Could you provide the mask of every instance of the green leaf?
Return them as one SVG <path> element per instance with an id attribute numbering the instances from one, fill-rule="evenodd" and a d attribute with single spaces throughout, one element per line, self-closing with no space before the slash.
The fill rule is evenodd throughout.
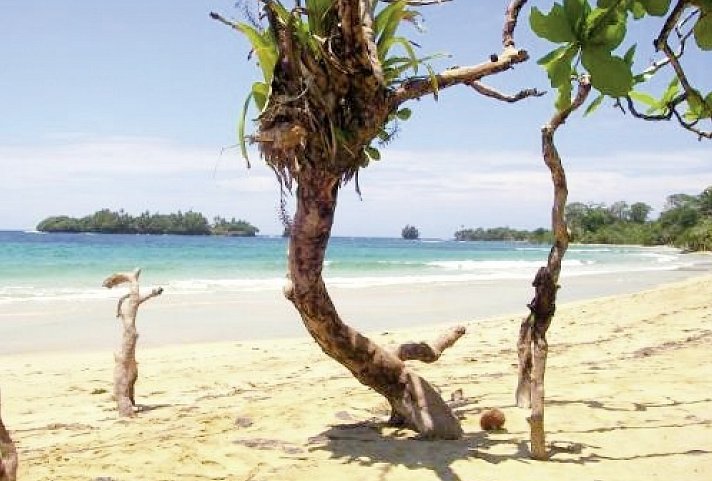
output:
<path id="1" fill-rule="evenodd" d="M 564 0 L 563 6 L 571 32 L 578 38 L 581 38 L 582 27 L 585 23 L 587 15 L 590 11 L 590 7 L 586 0 Z"/>
<path id="2" fill-rule="evenodd" d="M 702 116 L 704 112 L 706 106 L 704 100 L 701 95 L 698 91 L 693 89 L 688 93 L 687 98 L 687 102 L 691 113 L 698 118 Z"/>
<path id="3" fill-rule="evenodd" d="M 370 158 L 377 161 L 381 159 L 381 155 L 379 150 L 370 146 L 365 146 L 364 150 L 368 156 Z"/>
<path id="4" fill-rule="evenodd" d="M 334 4 L 333 0 L 306 0 L 305 4 L 308 14 L 308 23 L 310 32 L 314 35 L 325 36 L 328 31 L 327 25 L 325 24 L 327 15 Z"/>
<path id="5" fill-rule="evenodd" d="M 438 80 L 437 75 L 433 69 L 428 63 L 425 66 L 428 72 L 429 79 L 433 90 L 433 95 L 435 100 L 438 101 L 439 91 L 439 84 Z"/>
<path id="6" fill-rule="evenodd" d="M 600 94 L 591 102 L 587 108 L 584 113 L 584 116 L 587 116 L 591 114 L 596 111 L 601 104 L 604 98 L 604 94 Z"/>
<path id="7" fill-rule="evenodd" d="M 613 50 L 621 44 L 626 34 L 626 13 L 617 9 L 596 9 L 586 18 L 586 36 L 585 45 L 605 47 L 609 52 Z"/>
<path id="8" fill-rule="evenodd" d="M 408 67 L 412 69 L 415 75 L 417 75 L 420 62 L 416 55 L 412 45 L 408 39 L 401 36 L 391 38 L 383 44 L 384 52 L 385 56 L 393 45 L 397 44 L 402 46 L 408 56 L 409 62 Z"/>
<path id="9" fill-rule="evenodd" d="M 250 102 L 252 99 L 254 93 L 250 92 L 247 97 L 244 103 L 243 108 L 238 124 L 238 140 L 240 147 L 241 152 L 243 157 L 247 162 L 248 168 L 250 164 L 246 146 L 245 129 L 246 120 L 247 114 L 249 107 Z"/>
<path id="10" fill-rule="evenodd" d="M 271 83 L 274 69 L 277 59 L 277 46 L 274 38 L 269 31 L 261 32 L 256 29 L 251 25 L 243 23 L 237 23 L 236 28 L 246 36 L 258 58 L 259 65 L 262 70 L 265 83 Z"/>
<path id="11" fill-rule="evenodd" d="M 255 82 L 252 86 L 251 93 L 257 107 L 261 113 L 266 105 L 269 94 L 270 88 L 268 84 L 261 82 Z"/>
<path id="12" fill-rule="evenodd" d="M 573 59 L 578 52 L 578 46 L 574 45 L 560 47 L 551 52 L 537 62 L 540 65 L 546 70 L 552 87 L 557 88 L 565 84 L 570 84 L 573 70 L 571 64 Z"/>
<path id="13" fill-rule="evenodd" d="M 642 4 L 648 14 L 655 16 L 664 16 L 667 12 L 670 6 L 671 0 L 639 0 Z"/>
<path id="14" fill-rule="evenodd" d="M 659 100 L 655 98 L 651 95 L 647 93 L 643 92 L 636 91 L 632 91 L 628 93 L 632 99 L 644 104 L 650 107 L 655 109 L 659 108 Z"/>
<path id="15" fill-rule="evenodd" d="M 560 85 L 559 84 L 557 97 L 555 102 L 555 106 L 558 111 L 562 111 L 570 106 L 572 102 L 571 97 L 573 88 L 572 87 L 570 79 L 569 81 Z"/>
<path id="16" fill-rule="evenodd" d="M 628 66 L 632 68 L 634 62 L 635 54 L 637 48 L 637 44 L 633 44 L 626 52 L 623 57 L 623 59 L 626 63 Z"/>
<path id="17" fill-rule="evenodd" d="M 670 103 L 679 94 L 680 90 L 680 83 L 679 79 L 676 75 L 671 81 L 662 96 L 660 102 L 661 104 L 666 105 Z"/>
<path id="18" fill-rule="evenodd" d="M 387 6 L 378 14 L 374 20 L 374 36 L 376 39 L 378 55 L 380 60 L 384 61 L 389 50 L 392 45 L 395 34 L 405 14 L 406 0 L 401 0 Z"/>
<path id="19" fill-rule="evenodd" d="M 629 8 L 630 8 L 631 11 L 635 20 L 638 20 L 642 18 L 646 15 L 646 11 L 643 5 L 640 1 L 634 1 Z"/>
<path id="20" fill-rule="evenodd" d="M 573 33 L 563 6 L 557 3 L 555 3 L 548 15 L 544 15 L 537 7 L 532 7 L 530 18 L 530 25 L 535 34 L 540 37 L 555 43 L 570 42 L 577 40 Z"/>
<path id="21" fill-rule="evenodd" d="M 396 113 L 397 118 L 403 121 L 407 121 L 411 116 L 412 115 L 412 111 L 408 108 L 399 109 Z"/>
<path id="22" fill-rule="evenodd" d="M 705 50 L 712 50 L 712 8 L 701 11 L 702 15 L 695 24 L 694 29 L 694 34 L 695 40 L 700 49 Z"/>
<path id="23" fill-rule="evenodd" d="M 591 76 L 591 84 L 602 93 L 614 97 L 619 97 L 626 96 L 632 88 L 633 84 L 633 76 L 630 68 L 622 58 L 612 55 L 606 48 L 584 46 L 582 50 L 582 63 Z"/>

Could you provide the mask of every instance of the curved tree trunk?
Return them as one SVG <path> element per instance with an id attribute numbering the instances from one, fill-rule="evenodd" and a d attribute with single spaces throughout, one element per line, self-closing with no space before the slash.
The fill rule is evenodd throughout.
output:
<path id="1" fill-rule="evenodd" d="M 15 481 L 18 464 L 17 452 L 14 443 L 4 425 L 0 412 L 0 481 Z"/>
<path id="2" fill-rule="evenodd" d="M 398 419 L 427 438 L 455 439 L 463 435 L 460 423 L 449 407 L 430 384 L 414 372 L 394 353 L 383 348 L 344 323 L 340 318 L 330 298 L 322 277 L 322 266 L 333 222 L 339 187 L 339 177 L 322 172 L 310 172 L 300 176 L 297 192 L 297 207 L 291 230 L 289 249 L 289 277 L 291 282 L 285 289 L 285 295 L 295 306 L 299 312 L 306 328 L 324 352 L 345 366 L 363 384 L 370 387 L 387 398 L 394 411 L 393 419 Z"/>
<path id="3" fill-rule="evenodd" d="M 554 134 L 570 115 L 584 103 L 591 89 L 589 78 L 585 76 L 578 79 L 578 92 L 569 107 L 556 113 L 542 129 L 542 153 L 544 161 L 550 171 L 554 192 L 554 199 L 552 209 L 552 232 L 554 236 L 554 242 L 549 254 L 546 266 L 539 269 L 532 284 L 535 289 L 535 296 L 529 304 L 530 314 L 522 321 L 517 345 L 519 358 L 518 381 L 515 397 L 518 407 L 531 407 L 531 414 L 528 420 L 530 425 L 531 457 L 538 460 L 547 460 L 549 455 L 546 445 L 544 423 L 544 403 L 545 399 L 544 382 L 548 350 L 547 332 L 555 312 L 559 277 L 563 258 L 568 247 L 569 237 L 565 216 L 565 209 L 568 193 L 566 177 L 560 156 L 554 144 Z"/>

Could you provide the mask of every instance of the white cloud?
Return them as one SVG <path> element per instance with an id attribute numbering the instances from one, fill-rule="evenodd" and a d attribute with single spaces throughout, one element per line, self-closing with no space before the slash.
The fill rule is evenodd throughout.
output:
<path id="1" fill-rule="evenodd" d="M 280 191 L 273 173 L 252 153 L 253 168 L 248 171 L 236 148 L 221 153 L 220 149 L 186 145 L 153 138 L 97 138 L 71 133 L 38 145 L 0 146 L 0 228 L 33 226 L 41 217 L 61 213 L 82 215 L 103 207 L 124 208 L 131 213 L 146 210 L 169 211 L 192 208 L 206 214 L 243 217 L 258 225 L 264 233 L 278 233 L 280 228 L 276 213 Z M 396 235 L 404 223 L 416 223 L 427 236 L 448 236 L 461 225 L 474 226 L 509 225 L 515 227 L 536 227 L 548 223 L 552 189 L 549 174 L 537 152 L 507 151 L 412 151 L 383 149 L 383 160 L 374 163 L 360 174 L 363 202 L 346 187 L 341 197 L 334 233 L 342 235 Z M 604 156 L 570 156 L 565 158 L 571 200 L 612 203 L 616 200 L 643 201 L 661 209 L 667 195 L 678 192 L 698 193 L 712 182 L 709 152 L 701 148 L 684 151 L 619 152 Z"/>

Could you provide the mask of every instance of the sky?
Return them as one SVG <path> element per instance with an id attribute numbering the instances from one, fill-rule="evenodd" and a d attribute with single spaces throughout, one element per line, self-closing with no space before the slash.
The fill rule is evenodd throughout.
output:
<path id="1" fill-rule="evenodd" d="M 253 149 L 250 170 L 237 150 L 236 126 L 248 88 L 261 74 L 248 58 L 249 44 L 237 33 L 207 17 L 211 10 L 230 18 L 243 18 L 234 0 L 133 0 L 90 2 L 79 0 L 0 0 L 0 229 L 33 229 L 40 220 L 51 215 L 84 216 L 102 208 L 168 213 L 191 209 L 212 216 L 243 218 L 260 228 L 261 234 L 281 234 L 278 210 L 280 196 L 278 182 Z M 509 105 L 482 97 L 466 86 L 443 90 L 437 102 L 430 98 L 412 102 L 413 117 L 402 125 L 396 140 L 382 150 L 382 158 L 360 173 L 361 198 L 350 183 L 342 188 L 333 234 L 344 236 L 398 236 L 404 224 L 415 224 L 423 237 L 449 238 L 462 226 L 534 228 L 549 224 L 552 187 L 540 154 L 540 128 L 552 114 L 554 94 Z M 670 123 L 640 122 L 625 116 L 608 104 L 603 106 L 590 118 L 575 114 L 557 134 L 557 143 L 567 171 L 571 201 L 612 203 L 619 200 L 650 203 L 659 214 L 669 193 L 697 194 L 712 183 L 712 143 L 700 141 Z M 480 63 L 501 49 L 500 37 L 505 1 L 460 0 L 422 9 L 427 32 L 404 31 L 421 46 L 423 54 L 442 52 L 452 56 L 434 64 L 436 69 Z M 534 62 L 553 46 L 532 36 L 524 21 L 517 31 L 518 46 L 529 51 L 532 61 L 488 80 L 491 85 L 512 92 L 525 88 L 548 89 L 546 75 Z M 692 77 L 703 78 L 712 70 L 712 59 L 698 58 L 688 65 Z M 638 33 L 651 38 L 658 27 L 643 25 Z M 642 62 L 652 58 L 652 48 Z"/>

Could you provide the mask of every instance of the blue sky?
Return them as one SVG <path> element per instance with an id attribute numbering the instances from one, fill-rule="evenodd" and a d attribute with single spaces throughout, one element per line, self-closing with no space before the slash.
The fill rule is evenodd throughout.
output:
<path id="1" fill-rule="evenodd" d="M 248 44 L 241 36 L 207 17 L 212 9 L 232 18 L 241 16 L 233 1 L 153 1 L 4 0 L 0 6 L 0 183 L 0 228 L 31 229 L 44 216 L 63 214 L 81 216 L 105 207 L 136 213 L 145 210 L 165 212 L 193 209 L 207 214 L 248 219 L 267 235 L 282 232 L 277 215 L 280 194 L 274 177 L 253 153 L 253 168 L 248 170 L 235 148 L 237 119 L 249 85 L 259 76 L 255 65 L 247 61 Z M 459 226 L 539 227 L 548 224 L 551 190 L 548 173 L 539 156 L 539 128 L 551 115 L 553 94 L 512 105 L 486 99 L 462 86 L 443 91 L 437 104 L 430 97 L 410 105 L 415 115 L 403 125 L 396 141 L 382 151 L 383 159 L 361 173 L 362 201 L 348 184 L 342 191 L 334 235 L 397 236 L 405 223 L 418 225 L 423 236 L 450 237 Z M 669 124 L 642 123 L 624 116 L 605 105 L 594 116 L 584 119 L 576 114 L 558 134 L 558 144 L 568 171 L 571 201 L 645 201 L 659 210 L 670 192 L 698 193 L 712 183 L 710 146 Z M 437 68 L 478 63 L 499 51 L 504 1 L 458 1 L 422 9 L 428 32 L 408 34 L 421 45 L 423 53 L 448 52 L 453 57 L 437 64 Z M 547 78 L 535 62 L 551 45 L 532 37 L 523 23 L 518 30 L 518 45 L 531 53 L 532 61 L 488 81 L 503 89 L 548 88 Z M 712 70 L 710 59 L 699 59 L 688 68 L 699 79 Z M 638 27 L 651 38 L 655 25 Z"/>

